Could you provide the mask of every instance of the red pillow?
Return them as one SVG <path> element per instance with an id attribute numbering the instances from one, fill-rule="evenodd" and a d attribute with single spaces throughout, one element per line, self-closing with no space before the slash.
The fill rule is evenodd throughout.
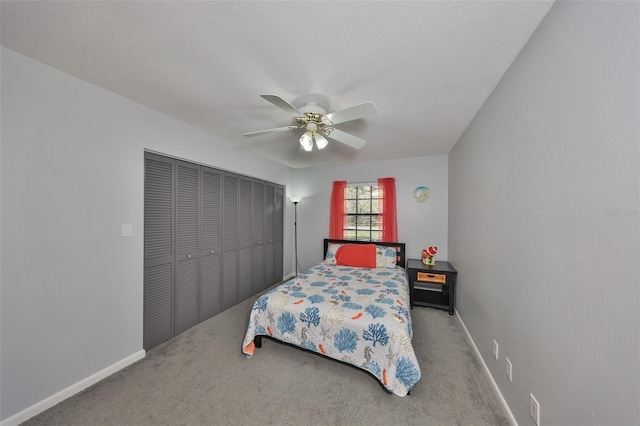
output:
<path id="1" fill-rule="evenodd" d="M 375 244 L 345 244 L 338 249 L 336 253 L 336 265 L 347 266 L 374 268 L 376 267 L 376 248 Z"/>

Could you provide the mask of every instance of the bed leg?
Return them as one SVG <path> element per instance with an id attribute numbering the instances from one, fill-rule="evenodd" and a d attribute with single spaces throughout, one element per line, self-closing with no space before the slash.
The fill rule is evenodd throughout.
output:
<path id="1" fill-rule="evenodd" d="M 262 344 L 262 336 L 258 335 L 259 336 L 255 336 L 254 340 L 254 344 L 256 348 L 261 348 Z"/>

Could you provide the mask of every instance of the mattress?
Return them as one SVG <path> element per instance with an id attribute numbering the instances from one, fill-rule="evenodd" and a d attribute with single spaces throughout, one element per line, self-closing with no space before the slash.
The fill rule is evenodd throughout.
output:
<path id="1" fill-rule="evenodd" d="M 388 391 L 400 396 L 406 396 L 421 377 L 419 366 L 412 344 L 412 329 L 408 280 L 404 268 L 366 268 L 342 266 L 325 261 L 260 296 L 253 305 L 246 334 L 242 346 L 243 353 L 250 359 L 255 353 L 255 336 L 267 336 L 352 365 L 367 371 L 377 378 Z"/>

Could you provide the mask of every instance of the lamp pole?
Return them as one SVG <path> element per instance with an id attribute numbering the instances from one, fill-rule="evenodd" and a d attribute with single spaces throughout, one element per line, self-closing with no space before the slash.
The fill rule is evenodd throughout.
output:
<path id="1" fill-rule="evenodd" d="M 297 244 L 297 207 L 298 201 L 294 201 L 294 236 L 295 258 L 295 275 L 297 278 L 298 272 L 298 265 Z"/>
<path id="2" fill-rule="evenodd" d="M 290 196 L 289 199 L 293 202 L 294 206 L 294 230 L 295 264 L 295 275 L 297 278 L 298 272 L 298 264 L 297 241 L 297 205 L 302 199 L 302 197 L 296 196 Z"/>

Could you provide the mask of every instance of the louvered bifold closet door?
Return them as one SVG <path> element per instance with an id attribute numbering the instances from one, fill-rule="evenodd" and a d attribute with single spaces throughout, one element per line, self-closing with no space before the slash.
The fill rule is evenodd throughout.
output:
<path id="1" fill-rule="evenodd" d="M 238 302 L 238 228 L 238 175 L 223 173 L 223 199 L 222 256 L 222 309 L 224 310 Z"/>
<path id="2" fill-rule="evenodd" d="M 274 193 L 274 186 L 270 184 L 265 184 L 264 189 L 264 229 L 265 245 L 264 250 L 265 258 L 264 271 L 265 277 L 264 284 L 265 288 L 270 286 L 276 282 L 275 278 L 274 257 L 274 210 L 275 206 Z"/>
<path id="3" fill-rule="evenodd" d="M 198 323 L 199 319 L 198 305 L 199 259 L 200 252 L 199 243 L 200 230 L 199 225 L 199 191 L 200 167 L 194 164 L 177 161 L 176 166 L 176 265 L 175 292 L 175 331 L 176 335 Z"/>
<path id="4" fill-rule="evenodd" d="M 238 282 L 239 290 L 239 300 L 243 300 L 253 294 L 252 287 L 252 271 L 254 260 L 252 230 L 252 179 L 240 177 L 239 186 L 239 243 L 240 247 L 239 252 L 239 278 Z"/>
<path id="5" fill-rule="evenodd" d="M 174 161 L 161 156 L 145 153 L 144 202 L 144 297 L 143 328 L 143 346 L 146 351 L 174 336 L 173 317 L 174 238 Z"/>
<path id="6" fill-rule="evenodd" d="M 274 267 L 275 282 L 278 282 L 282 280 L 283 276 L 283 237 L 284 215 L 284 188 L 281 186 L 276 186 L 274 190 Z"/>
<path id="7" fill-rule="evenodd" d="M 252 289 L 253 293 L 261 291 L 265 288 L 265 280 L 264 267 L 265 263 L 264 236 L 264 183 L 260 181 L 254 180 L 252 184 L 252 211 L 251 215 L 252 227 L 253 251 L 253 263 L 252 268 L 253 280 Z"/>
<path id="8" fill-rule="evenodd" d="M 201 196 L 201 216 L 200 293 L 200 321 L 204 321 L 220 312 L 222 308 L 221 299 L 222 280 L 221 269 L 221 258 L 222 254 L 221 245 L 222 191 L 222 173 L 203 166 L 202 173 Z"/>

